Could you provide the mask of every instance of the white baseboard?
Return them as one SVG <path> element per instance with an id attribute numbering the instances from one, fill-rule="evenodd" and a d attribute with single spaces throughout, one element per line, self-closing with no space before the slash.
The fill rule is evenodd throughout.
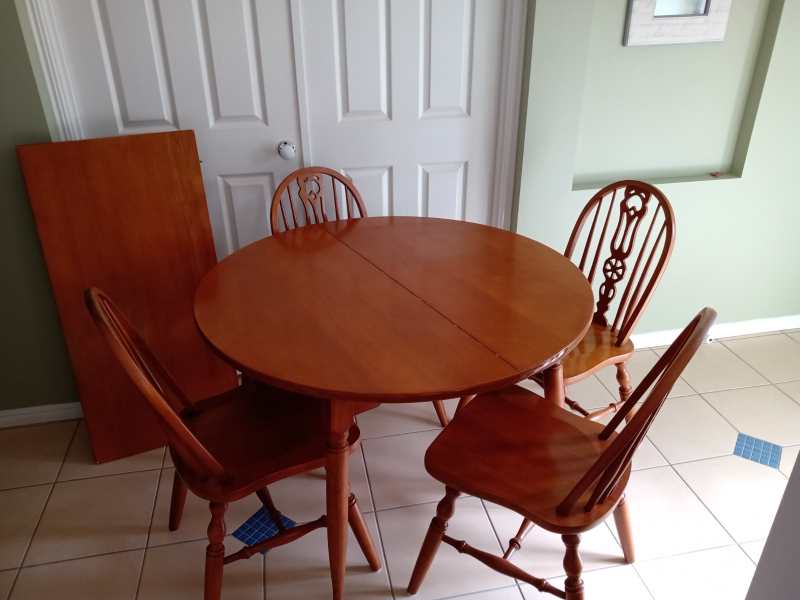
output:
<path id="1" fill-rule="evenodd" d="M 789 315 L 785 316 L 728 323 L 718 323 L 711 327 L 710 340 L 740 336 L 775 332 L 794 329 L 800 329 L 800 315 Z M 631 335 L 631 339 L 637 349 L 666 346 L 676 339 L 682 329 L 676 329 Z"/>
<path id="2" fill-rule="evenodd" d="M 4 428 L 76 419 L 82 418 L 82 410 L 79 402 L 70 403 L 50 404 L 16 409 L 0 410 L 0 428 Z"/>

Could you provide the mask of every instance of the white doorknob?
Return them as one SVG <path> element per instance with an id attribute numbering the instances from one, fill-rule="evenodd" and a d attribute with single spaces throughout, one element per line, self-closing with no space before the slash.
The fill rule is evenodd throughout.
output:
<path id="1" fill-rule="evenodd" d="M 285 140 L 279 143 L 277 149 L 280 157 L 286 160 L 293 160 L 296 156 L 296 148 L 295 144 L 289 141 Z"/>

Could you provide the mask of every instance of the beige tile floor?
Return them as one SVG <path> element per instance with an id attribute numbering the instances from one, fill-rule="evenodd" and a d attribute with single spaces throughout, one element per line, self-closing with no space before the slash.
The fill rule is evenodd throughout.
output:
<path id="1" fill-rule="evenodd" d="M 624 565 L 613 523 L 604 523 L 584 536 L 582 546 L 588 599 L 638 600 L 743 599 L 800 445 L 800 333 L 789 332 L 727 340 L 704 346 L 674 390 L 635 459 L 629 491 L 638 555 L 634 566 Z M 201 598 L 207 509 L 203 501 L 190 497 L 180 532 L 170 533 L 166 527 L 173 468 L 163 449 L 103 465 L 93 465 L 83 423 L 63 422 L 0 431 L 0 600 L 23 600 L 56 597 L 63 599 L 177 600 Z M 384 407 L 360 416 L 364 445 L 351 461 L 352 483 L 375 541 L 382 546 L 385 569 L 371 573 L 352 539 L 349 554 L 348 597 L 362 599 L 406 598 L 405 587 L 422 538 L 443 488 L 425 473 L 421 457 L 439 429 L 430 403 Z M 329 598 L 329 582 L 324 531 L 317 531 L 296 543 L 228 567 L 223 588 L 225 599 Z M 444 546 L 420 593 L 420 599 L 509 600 L 548 598 L 527 585 L 518 585 Z M 511 511 L 472 497 L 459 501 L 449 532 L 487 550 L 499 552 L 519 523 Z M 274 484 L 271 492 L 285 512 L 299 521 L 314 518 L 324 511 L 324 473 L 316 472 Z M 562 549 L 559 537 L 534 529 L 516 560 L 520 565 L 559 584 L 563 580 Z M 772 469 L 731 455 L 739 430 L 785 446 L 780 469 Z M 593 376 L 570 389 L 571 396 L 592 408 L 607 404 L 617 391 L 613 371 Z M 230 532 L 260 506 L 251 497 L 231 507 L 227 526 Z M 657 360 L 659 349 L 638 351 L 630 366 L 636 380 Z M 228 537 L 230 549 L 239 544 Z"/>

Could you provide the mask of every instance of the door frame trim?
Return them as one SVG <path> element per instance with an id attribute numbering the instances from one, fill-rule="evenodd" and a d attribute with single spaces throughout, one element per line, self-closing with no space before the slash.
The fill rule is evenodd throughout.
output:
<path id="1" fill-rule="evenodd" d="M 19 20 L 51 137 L 55 141 L 84 139 L 85 135 L 60 32 L 52 0 L 15 0 Z M 524 56 L 526 18 L 530 9 L 528 0 L 507 0 L 504 12 L 502 57 L 500 74 L 495 158 L 489 220 L 492 225 L 506 229 L 510 228 L 515 184 Z M 304 166 L 313 164 L 310 120 L 307 87 L 300 0 L 289 0 L 295 60 L 294 68 L 299 120 L 301 161 Z"/>
<path id="2" fill-rule="evenodd" d="M 300 135 L 301 163 L 303 167 L 313 166 L 313 147 L 311 141 L 311 128 L 309 98 L 306 72 L 305 49 L 305 35 L 303 27 L 301 0 L 291 0 L 289 8 L 293 48 L 293 57 L 295 77 L 295 86 L 298 114 L 298 123 Z"/>
<path id="3" fill-rule="evenodd" d="M 497 124 L 497 133 L 490 219 L 492 225 L 505 229 L 510 229 L 513 207 L 517 160 L 517 148 L 519 132 L 527 14 L 531 8 L 528 0 L 507 0 L 505 7 L 501 69 L 499 85 L 499 110 Z"/>
<path id="4" fill-rule="evenodd" d="M 14 0 L 24 39 L 51 137 L 53 141 L 77 140 L 85 137 L 70 72 L 65 60 L 64 47 L 54 10 L 53 0 Z"/>

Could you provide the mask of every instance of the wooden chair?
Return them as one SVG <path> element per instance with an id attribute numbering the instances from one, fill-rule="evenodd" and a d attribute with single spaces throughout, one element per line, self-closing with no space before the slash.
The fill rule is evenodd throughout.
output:
<path id="1" fill-rule="evenodd" d="M 169 522 L 170 531 L 179 528 L 188 489 L 210 503 L 211 520 L 208 530 L 205 571 L 205 600 L 220 600 L 223 565 L 293 541 L 326 524 L 326 517 L 288 528 L 282 525 L 281 514 L 273 503 L 266 486 L 278 480 L 325 466 L 328 402 L 290 393 L 249 382 L 220 395 L 196 402 L 190 402 L 120 311 L 104 293 L 93 287 L 85 292 L 86 303 L 95 322 L 109 344 L 112 352 L 156 415 L 164 430 L 175 467 Z M 226 531 L 224 517 L 228 504 L 255 492 L 281 531 L 275 536 L 225 556 L 224 539 Z M 372 570 L 380 569 L 380 561 L 354 497 L 351 493 L 348 515 L 350 526 Z M 353 424 L 348 441 L 350 452 L 358 446 L 359 429 Z"/>
<path id="2" fill-rule="evenodd" d="M 305 225 L 325 222 L 368 217 L 362 197 L 350 178 L 333 169 L 325 167 L 305 167 L 290 173 L 278 186 L 273 196 L 270 214 L 270 226 L 273 234 L 301 227 Z M 439 421 L 442 427 L 446 426 L 449 420 L 442 400 L 433 400 L 433 404 Z"/>
<path id="3" fill-rule="evenodd" d="M 647 305 L 670 257 L 674 241 L 674 214 L 668 201 L 660 190 L 644 182 L 627 180 L 610 184 L 596 193 L 582 211 L 571 234 L 564 253 L 567 258 L 577 261 L 578 266 L 593 286 L 600 270 L 602 274 L 598 289 L 597 306 L 590 329 L 581 341 L 563 360 L 560 368 L 550 369 L 551 373 L 562 380 L 563 397 L 557 399 L 585 417 L 595 420 L 617 410 L 631 394 L 631 381 L 625 365 L 635 350 L 629 336 Z M 566 387 L 609 365 L 616 366 L 620 401 L 590 412 L 567 396 Z M 518 531 L 510 541 L 504 558 L 508 558 L 518 549 L 532 523 L 524 519 Z M 578 248 L 582 248 L 579 259 L 576 254 Z M 617 298 L 617 290 L 625 288 Z M 634 266 L 628 272 L 630 260 Z M 629 419 L 634 415 L 633 411 L 627 414 Z M 541 375 L 532 378 L 540 381 Z M 614 313 L 612 321 L 608 313 Z"/>
<path id="4" fill-rule="evenodd" d="M 362 197 L 350 178 L 333 169 L 325 167 L 305 167 L 292 172 L 278 185 L 273 196 L 270 213 L 270 226 L 273 234 L 297 228 L 310 224 L 366 217 L 367 213 Z"/>
<path id="5" fill-rule="evenodd" d="M 576 415 L 534 393 L 517 386 L 480 396 L 462 409 L 427 449 L 425 464 L 429 474 L 446 485 L 446 495 L 439 504 L 424 540 L 408 586 L 409 594 L 417 592 L 442 541 L 499 572 L 530 584 L 539 590 L 569 600 L 584 599 L 579 552 L 580 534 L 599 524 L 613 511 L 626 562 L 634 562 L 633 539 L 624 496 L 630 473 L 632 458 L 678 377 L 705 339 L 716 316 L 714 309 L 704 308 L 692 321 L 663 355 L 606 426 Z M 564 566 L 567 577 L 564 591 L 526 572 L 505 558 L 488 553 L 446 535 L 447 522 L 453 516 L 455 500 L 462 492 L 496 503 L 521 514 L 531 523 L 561 535 L 566 548 Z M 620 432 L 624 419 L 646 393 L 648 397 Z"/>
<path id="6" fill-rule="evenodd" d="M 640 181 L 626 180 L 608 185 L 595 194 L 581 212 L 570 236 L 564 255 L 575 262 L 592 285 L 599 279 L 596 309 L 590 329 L 581 341 L 562 361 L 560 373 L 564 386 L 577 382 L 604 367 L 612 365 L 616 367 L 620 401 L 591 413 L 565 396 L 564 402 L 582 415 L 595 419 L 614 411 L 631 395 L 631 381 L 625 365 L 635 350 L 630 336 L 649 301 L 670 257 L 674 241 L 674 214 L 670 204 L 662 192 L 653 186 Z"/>

